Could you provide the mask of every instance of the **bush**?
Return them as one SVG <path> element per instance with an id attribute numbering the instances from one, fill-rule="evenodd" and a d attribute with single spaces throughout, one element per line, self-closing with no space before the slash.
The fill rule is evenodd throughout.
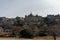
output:
<path id="1" fill-rule="evenodd" d="M 38 34 L 38 36 L 47 36 L 49 34 L 45 31 L 40 31 Z"/>
<path id="2" fill-rule="evenodd" d="M 20 36 L 23 38 L 33 38 L 33 36 L 28 30 L 24 29 L 25 30 L 20 31 Z"/>

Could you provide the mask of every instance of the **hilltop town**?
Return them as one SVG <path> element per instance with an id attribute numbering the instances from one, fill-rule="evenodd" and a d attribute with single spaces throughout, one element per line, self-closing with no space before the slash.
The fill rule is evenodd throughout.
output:
<path id="1" fill-rule="evenodd" d="M 50 30 L 48 29 L 55 31 L 57 36 L 60 36 L 60 15 L 48 15 L 45 17 L 40 16 L 36 15 L 34 16 L 32 13 L 28 15 L 25 15 L 24 19 L 23 17 L 19 17 L 17 16 L 16 18 L 12 18 L 0 17 L 0 36 L 13 36 L 17 37 L 20 36 L 20 33 L 22 37 L 22 31 L 26 30 L 26 31 L 35 36 L 42 36 L 42 35 L 44 32 L 45 30 Z M 40 34 L 41 32 L 42 30 L 43 32 L 42 34 Z M 45 37 L 47 35 L 49 34 L 47 34 L 45 35 L 44 33 Z M 51 35 L 50 33 L 49 35 Z M 25 36 L 26 36 L 26 35 L 25 34 Z"/>

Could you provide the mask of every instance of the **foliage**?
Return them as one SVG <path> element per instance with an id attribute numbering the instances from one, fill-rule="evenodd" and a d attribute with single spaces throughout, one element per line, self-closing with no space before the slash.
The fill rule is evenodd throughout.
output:
<path id="1" fill-rule="evenodd" d="M 20 34 L 22 38 L 33 38 L 33 35 L 26 29 L 25 29 L 21 31 L 20 30 Z"/>
<path id="2" fill-rule="evenodd" d="M 47 17 L 45 18 L 44 19 L 44 24 L 45 22 L 48 26 L 56 24 L 55 20 L 52 20 Z"/>
<path id="3" fill-rule="evenodd" d="M 21 17 L 16 17 L 15 25 L 18 26 L 23 26 L 23 21 L 19 18 Z"/>

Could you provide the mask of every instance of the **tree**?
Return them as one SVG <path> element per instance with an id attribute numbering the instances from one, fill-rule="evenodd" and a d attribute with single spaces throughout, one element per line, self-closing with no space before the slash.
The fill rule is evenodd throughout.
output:
<path id="1" fill-rule="evenodd" d="M 15 25 L 18 26 L 23 26 L 23 21 L 19 18 L 21 17 L 16 17 Z"/>
<path id="2" fill-rule="evenodd" d="M 45 18 L 44 19 L 44 24 L 45 22 L 48 26 L 56 24 L 55 20 L 52 20 L 47 17 Z"/>

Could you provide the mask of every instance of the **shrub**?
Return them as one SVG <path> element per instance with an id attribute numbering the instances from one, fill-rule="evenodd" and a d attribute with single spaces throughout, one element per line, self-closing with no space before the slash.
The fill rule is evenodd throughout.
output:
<path id="1" fill-rule="evenodd" d="M 23 38 L 33 38 L 33 36 L 28 30 L 24 29 L 25 30 L 20 31 L 20 36 Z"/>

